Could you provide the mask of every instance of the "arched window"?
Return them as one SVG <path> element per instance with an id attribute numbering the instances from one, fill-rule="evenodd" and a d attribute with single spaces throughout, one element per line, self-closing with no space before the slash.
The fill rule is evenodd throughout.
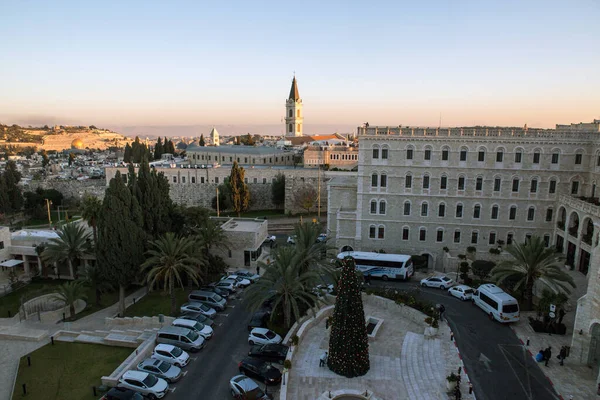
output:
<path id="1" fill-rule="evenodd" d="M 481 206 L 478 204 L 477 203 L 474 207 L 473 213 L 473 217 L 474 219 L 478 219 L 480 218 L 481 210 Z"/>
<path id="2" fill-rule="evenodd" d="M 430 176 L 427 174 L 426 173 L 423 177 L 422 186 L 423 189 L 429 189 L 430 187 Z"/>
<path id="3" fill-rule="evenodd" d="M 409 201 L 405 201 L 404 204 L 403 211 L 403 215 L 406 216 L 410 216 L 411 212 L 411 204 Z"/>
<path id="4" fill-rule="evenodd" d="M 291 118 L 293 117 L 293 110 L 291 109 L 289 109 L 288 117 Z"/>
<path id="5" fill-rule="evenodd" d="M 499 216 L 499 206 L 495 204 L 492 206 L 491 213 L 491 219 L 493 220 L 497 220 Z"/>
<path id="6" fill-rule="evenodd" d="M 421 205 L 421 216 L 425 216 L 424 217 L 428 216 L 428 204 L 427 202 L 423 202 Z"/>
<path id="7" fill-rule="evenodd" d="M 442 175 L 440 178 L 440 190 L 446 190 L 447 188 L 447 184 L 448 180 L 446 175 Z"/>
<path id="8" fill-rule="evenodd" d="M 436 232 L 436 242 L 443 242 L 444 236 L 444 232 L 443 228 L 438 228 Z"/>
<path id="9" fill-rule="evenodd" d="M 478 191 L 482 191 L 483 189 L 483 177 L 479 176 L 476 179 L 476 183 L 475 190 Z"/>
<path id="10" fill-rule="evenodd" d="M 516 148 L 515 151 L 514 156 L 514 160 L 515 164 L 521 164 L 522 162 L 523 152 L 524 152 L 522 148 Z"/>
<path id="11" fill-rule="evenodd" d="M 379 178 L 377 173 L 374 173 L 372 174 L 371 187 L 377 187 Z"/>
<path id="12" fill-rule="evenodd" d="M 383 145 L 381 149 L 381 159 L 387 160 L 389 156 L 389 146 L 387 145 Z"/>
<path id="13" fill-rule="evenodd" d="M 424 149 L 424 161 L 431 161 L 432 155 L 432 150 L 431 146 L 426 146 Z"/>
<path id="14" fill-rule="evenodd" d="M 478 162 L 485 162 L 486 149 L 484 147 L 480 147 L 478 150 Z"/>
<path id="15" fill-rule="evenodd" d="M 442 149 L 441 158 L 442 161 L 448 161 L 449 159 L 450 148 L 448 146 L 444 146 Z"/>
<path id="16" fill-rule="evenodd" d="M 379 225 L 378 228 L 378 234 L 377 238 L 380 239 L 384 239 L 385 233 L 385 226 L 383 225 Z"/>
<path id="17" fill-rule="evenodd" d="M 414 156 L 414 147 L 411 145 L 409 145 L 406 150 L 406 159 L 408 160 L 412 160 Z"/>
<path id="18" fill-rule="evenodd" d="M 288 130 L 290 133 L 293 132 L 293 124 L 289 124 L 288 129 Z"/>
<path id="19" fill-rule="evenodd" d="M 385 215 L 386 213 L 386 206 L 387 204 L 385 200 L 381 200 L 379 203 L 379 214 Z"/>
<path id="20" fill-rule="evenodd" d="M 370 205 L 370 214 L 376 214 L 377 212 L 377 201 L 375 200 L 371 200 Z"/>
<path id="21" fill-rule="evenodd" d="M 496 161 L 497 163 L 501 163 L 503 162 L 504 152 L 505 152 L 504 148 L 499 148 L 497 149 L 496 150 Z"/>
<path id="22" fill-rule="evenodd" d="M 376 238 L 376 226 L 374 225 L 370 225 L 369 228 L 369 238 L 373 238 L 372 239 Z"/>
<path id="23" fill-rule="evenodd" d="M 462 218 L 463 216 L 463 205 L 462 203 L 458 203 L 456 206 L 456 215 L 455 213 L 456 218 Z"/>
<path id="24" fill-rule="evenodd" d="M 460 149 L 459 160 L 463 162 L 468 160 L 467 159 L 468 147 L 464 146 Z"/>
<path id="25" fill-rule="evenodd" d="M 372 158 L 375 159 L 379 159 L 380 146 L 378 145 L 373 145 L 372 154 Z"/>
<path id="26" fill-rule="evenodd" d="M 438 207 L 438 217 L 445 217 L 446 206 L 445 203 L 440 203 Z"/>
<path id="27" fill-rule="evenodd" d="M 386 188 L 387 186 L 387 175 L 384 173 L 382 173 L 380 177 L 380 187 L 382 188 Z"/>
<path id="28" fill-rule="evenodd" d="M 516 218 L 517 210 L 517 206 L 514 205 L 509 208 L 509 220 L 515 220 Z"/>
<path id="29" fill-rule="evenodd" d="M 412 176 L 409 172 L 405 177 L 405 188 L 409 189 L 412 188 Z"/>
<path id="30" fill-rule="evenodd" d="M 534 221 L 535 217 L 535 207 L 531 206 L 528 208 L 527 217 L 527 221 Z"/>
<path id="31" fill-rule="evenodd" d="M 457 189 L 460 191 L 464 191 L 465 189 L 466 184 L 466 180 L 465 176 L 459 176 L 458 181 Z"/>
<path id="32" fill-rule="evenodd" d="M 426 241 L 426 235 L 427 231 L 426 228 L 422 227 L 419 230 L 419 241 Z"/>
<path id="33" fill-rule="evenodd" d="M 402 229 L 402 240 L 405 241 L 409 240 L 410 228 L 408 226 L 404 226 Z"/>

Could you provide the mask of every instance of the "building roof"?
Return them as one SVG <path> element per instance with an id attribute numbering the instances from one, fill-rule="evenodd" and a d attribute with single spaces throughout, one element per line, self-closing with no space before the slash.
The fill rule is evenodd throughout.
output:
<path id="1" fill-rule="evenodd" d="M 296 101 L 300 99 L 297 83 L 295 76 L 294 77 L 292 83 L 291 89 L 290 90 L 289 99 Z"/>
<path id="2" fill-rule="evenodd" d="M 230 232 L 234 231 L 239 232 L 255 232 L 262 226 L 267 223 L 267 220 L 258 219 L 236 218 L 225 218 L 227 219 L 221 226 L 222 230 L 226 232 Z M 217 218 L 211 217 L 211 219 L 215 219 L 220 220 Z"/>
<path id="3" fill-rule="evenodd" d="M 256 155 L 281 154 L 288 153 L 290 151 L 279 149 L 274 147 L 260 146 L 226 145 L 216 146 L 198 146 L 194 144 L 189 144 L 187 148 L 187 152 L 223 153 L 247 154 Z"/>
<path id="4" fill-rule="evenodd" d="M 339 140 L 345 140 L 344 136 L 337 134 L 323 135 L 302 136 L 294 137 L 286 137 L 286 140 L 288 140 L 295 146 L 301 145 L 312 142 L 316 141 Z"/>

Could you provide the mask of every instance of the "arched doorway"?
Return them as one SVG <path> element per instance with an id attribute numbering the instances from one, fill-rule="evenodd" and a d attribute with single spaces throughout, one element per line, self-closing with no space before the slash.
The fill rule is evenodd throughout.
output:
<path id="1" fill-rule="evenodd" d="M 599 366 L 600 356 L 600 323 L 594 323 L 591 329 L 591 337 L 589 350 L 588 357 L 588 366 L 595 367 Z"/>
<path id="2" fill-rule="evenodd" d="M 352 247 L 353 246 L 346 245 L 341 248 L 341 252 L 345 252 L 354 251 Z"/>

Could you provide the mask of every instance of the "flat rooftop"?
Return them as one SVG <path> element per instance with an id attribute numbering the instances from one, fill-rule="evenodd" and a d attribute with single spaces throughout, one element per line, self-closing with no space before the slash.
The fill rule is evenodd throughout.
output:
<path id="1" fill-rule="evenodd" d="M 267 220 L 260 219 L 240 218 L 219 218 L 211 217 L 211 218 L 224 221 L 221 227 L 224 231 L 235 232 L 255 232 L 263 226 L 263 224 L 268 224 Z"/>
<path id="2" fill-rule="evenodd" d="M 186 148 L 186 152 L 222 153 L 249 154 L 258 155 L 281 154 L 291 153 L 291 151 L 267 146 L 253 146 L 233 145 L 211 146 L 204 146 L 190 145 Z"/>

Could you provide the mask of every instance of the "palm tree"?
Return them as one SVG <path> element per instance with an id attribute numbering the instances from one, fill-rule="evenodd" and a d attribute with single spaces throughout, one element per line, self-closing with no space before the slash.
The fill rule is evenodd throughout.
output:
<path id="1" fill-rule="evenodd" d="M 516 279 L 515 290 L 524 289 L 528 309 L 532 309 L 534 284 L 538 281 L 553 292 L 557 293 L 561 292 L 570 293 L 567 283 L 575 288 L 574 279 L 561 268 L 564 264 L 564 256 L 551 248 L 547 248 L 542 238 L 537 235 L 523 243 L 510 245 L 505 249 L 514 259 L 502 261 L 490 271 L 493 280 L 500 284 L 509 278 Z"/>
<path id="2" fill-rule="evenodd" d="M 80 277 L 81 282 L 90 287 L 94 290 L 95 296 L 95 304 L 99 307 L 101 304 L 101 298 L 102 294 L 113 289 L 114 288 L 110 281 L 107 280 L 105 275 L 102 273 L 102 269 L 96 264 L 94 265 L 87 265 L 83 270 Z"/>
<path id="3" fill-rule="evenodd" d="M 273 300 L 273 312 L 271 316 L 271 321 L 277 313 L 283 314 L 284 324 L 288 329 L 294 321 L 298 321 L 301 317 L 303 310 L 310 309 L 314 312 L 314 307 L 323 301 L 312 291 L 319 278 L 318 272 L 312 271 L 301 272 L 302 268 L 301 260 L 293 247 L 281 247 L 275 251 L 275 261 L 269 265 L 261 263 L 261 267 L 266 271 L 259 280 L 246 290 L 245 300 L 251 310 L 256 311 L 265 301 Z"/>
<path id="4" fill-rule="evenodd" d="M 206 219 L 202 225 L 193 228 L 201 244 L 205 255 L 207 257 L 211 248 L 215 247 L 228 249 L 230 244 L 227 236 L 219 224 L 215 221 L 208 219 Z"/>
<path id="5" fill-rule="evenodd" d="M 84 255 L 91 253 L 91 247 L 89 241 L 89 233 L 79 224 L 75 222 L 63 225 L 56 233 L 59 237 L 50 239 L 42 253 L 42 257 L 43 261 L 51 263 L 58 263 L 67 262 L 71 276 L 74 278 L 77 272 L 74 265 L 75 262 L 80 260 Z"/>
<path id="6" fill-rule="evenodd" d="M 164 290 L 168 291 L 171 301 L 171 315 L 175 315 L 177 311 L 177 307 L 174 289 L 176 285 L 183 288 L 183 278 L 186 277 L 198 285 L 199 269 L 204 266 L 204 258 L 195 251 L 196 243 L 192 238 L 187 237 L 183 238 L 177 237 L 170 231 L 157 240 L 150 242 L 150 248 L 147 252 L 149 257 L 142 265 L 142 271 L 148 271 L 146 280 L 152 288 L 158 280 L 164 284 Z"/>
<path id="7" fill-rule="evenodd" d="M 97 242 L 97 222 L 102 206 L 102 201 L 96 197 L 88 194 L 84 197 L 81 208 L 82 208 L 82 218 L 88 222 L 88 225 L 92 227 L 93 232 L 94 246 Z"/>
<path id="8" fill-rule="evenodd" d="M 294 227 L 295 241 L 295 248 L 297 255 L 300 259 L 301 267 L 301 273 L 311 270 L 323 277 L 328 276 L 335 282 L 337 282 L 336 277 L 337 272 L 327 257 L 327 252 L 334 248 L 328 244 L 327 238 L 323 239 L 319 238 L 322 229 L 320 224 L 307 222 L 298 224 Z"/>
<path id="9" fill-rule="evenodd" d="M 53 298 L 56 300 L 63 302 L 66 306 L 68 305 L 70 309 L 70 316 L 72 319 L 75 315 L 75 304 L 77 300 L 81 299 L 86 300 L 87 298 L 83 284 L 79 281 L 70 281 L 59 286 L 55 292 Z"/>

